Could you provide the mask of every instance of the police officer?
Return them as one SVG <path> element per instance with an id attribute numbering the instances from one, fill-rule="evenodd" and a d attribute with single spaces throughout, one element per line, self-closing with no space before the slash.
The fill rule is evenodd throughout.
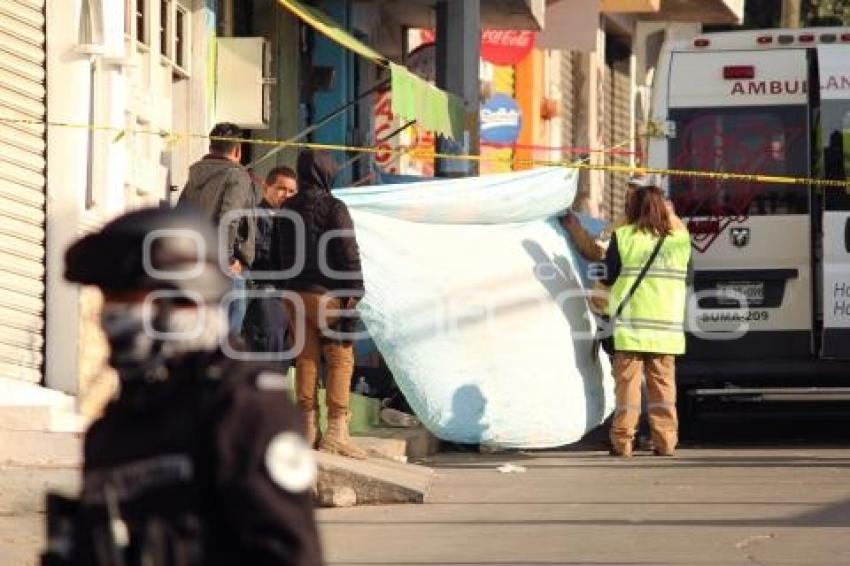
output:
<path id="1" fill-rule="evenodd" d="M 49 511 L 61 507 L 73 519 L 58 531 L 56 517 L 49 517 L 50 550 L 44 555 L 44 564 L 174 565 L 245 564 L 321 565 L 321 556 L 312 503 L 312 489 L 316 474 L 315 462 L 303 436 L 303 420 L 288 398 L 283 375 L 231 358 L 222 349 L 229 325 L 220 301 L 231 285 L 219 266 L 215 234 L 209 222 L 190 210 L 145 209 L 127 214 L 75 243 L 66 254 L 66 279 L 101 288 L 105 299 L 101 323 L 110 345 L 110 364 L 119 372 L 120 392 L 86 434 L 84 446 L 83 488 L 78 502 L 47 506 Z"/>

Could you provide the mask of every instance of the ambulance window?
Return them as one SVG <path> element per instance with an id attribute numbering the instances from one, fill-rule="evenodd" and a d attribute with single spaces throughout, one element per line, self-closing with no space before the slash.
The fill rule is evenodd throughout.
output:
<path id="1" fill-rule="evenodd" d="M 719 172 L 802 177 L 808 177 L 808 142 L 806 132 L 806 107 L 730 107 L 730 108 L 671 109 L 671 117 L 676 125 L 676 136 L 670 140 L 670 168 L 706 172 Z M 671 197 L 679 215 L 718 217 L 793 214 L 807 214 L 809 206 L 808 186 L 803 185 L 772 184 L 738 180 L 732 181 L 701 177 L 674 177 L 670 179 Z"/>
<path id="2" fill-rule="evenodd" d="M 842 180 L 847 180 L 850 175 L 850 101 L 838 100 L 827 100 L 822 102 L 821 109 L 822 139 L 825 175 L 827 179 Z M 825 203 L 827 210 L 850 210 L 850 190 L 839 188 L 825 187 L 826 194 Z"/>

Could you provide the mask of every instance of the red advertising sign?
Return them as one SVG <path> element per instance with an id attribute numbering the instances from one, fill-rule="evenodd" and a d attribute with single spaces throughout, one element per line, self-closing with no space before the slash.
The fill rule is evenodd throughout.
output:
<path id="1" fill-rule="evenodd" d="M 481 58 L 496 65 L 516 65 L 530 53 L 534 47 L 536 37 L 536 33 L 532 31 L 514 30 L 484 30 L 482 34 L 481 51 Z"/>
<path id="2" fill-rule="evenodd" d="M 377 91 L 375 98 L 374 111 L 374 139 L 378 142 L 377 151 L 375 154 L 375 163 L 380 170 L 390 173 L 399 173 L 398 168 L 395 162 L 394 145 L 398 140 L 386 140 L 382 141 L 387 135 L 391 133 L 395 126 L 394 117 L 391 110 L 391 98 L 390 89 Z"/>
<path id="3" fill-rule="evenodd" d="M 481 59 L 497 65 L 509 66 L 517 64 L 528 55 L 534 47 L 536 39 L 536 32 L 517 30 L 483 30 L 481 44 Z M 436 42 L 436 35 L 433 30 L 419 30 L 418 37 L 414 38 L 415 46 Z"/>

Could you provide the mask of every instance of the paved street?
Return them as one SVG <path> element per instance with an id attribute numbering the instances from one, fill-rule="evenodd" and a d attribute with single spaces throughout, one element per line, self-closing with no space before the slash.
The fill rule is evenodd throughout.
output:
<path id="1" fill-rule="evenodd" d="M 320 511 L 327 557 L 330 564 L 483 564 L 850 564 L 850 449 L 711 448 L 682 450 L 678 458 L 670 460 L 641 455 L 628 462 L 614 459 L 601 452 L 538 453 L 533 455 L 487 456 L 448 453 L 433 462 L 439 472 L 431 503 L 423 506 L 381 507 Z M 526 473 L 502 474 L 496 468 L 507 461 L 526 468 Z"/>
<path id="2" fill-rule="evenodd" d="M 832 439 L 829 446 L 811 439 L 784 450 L 779 442 L 730 448 L 718 442 L 684 449 L 675 460 L 640 455 L 630 461 L 616 460 L 599 451 L 550 452 L 483 456 L 471 453 L 444 453 L 431 462 L 438 472 L 430 504 L 319 511 L 328 562 L 333 565 L 356 564 L 392 565 L 435 564 L 847 564 L 850 558 L 850 449 Z M 36 551 L 42 543 L 43 517 L 35 511 L 45 485 L 73 486 L 76 473 L 70 469 L 5 469 L 0 476 L 0 565 L 33 564 Z M 526 472 L 502 474 L 496 468 L 508 462 L 524 467 Z"/>

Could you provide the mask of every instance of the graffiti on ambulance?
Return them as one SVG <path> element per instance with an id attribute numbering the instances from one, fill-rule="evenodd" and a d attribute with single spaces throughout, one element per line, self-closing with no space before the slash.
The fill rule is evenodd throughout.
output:
<path id="1" fill-rule="evenodd" d="M 690 120 L 677 136 L 678 151 L 673 152 L 672 168 L 697 171 L 754 174 L 777 176 L 788 175 L 793 168 L 791 154 L 798 151 L 798 145 L 805 143 L 803 128 L 787 128 L 770 113 L 731 117 L 708 113 Z M 697 177 L 672 177 L 670 181 L 672 202 L 678 214 L 688 220 L 694 248 L 703 253 L 733 224 L 745 222 L 751 215 L 787 214 L 800 208 L 800 198 L 806 199 L 805 191 L 765 183 Z"/>

